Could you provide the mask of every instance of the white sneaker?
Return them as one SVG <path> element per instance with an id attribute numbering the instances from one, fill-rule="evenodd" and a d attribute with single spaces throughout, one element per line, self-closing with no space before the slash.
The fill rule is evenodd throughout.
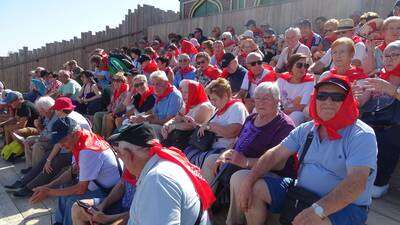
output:
<path id="1" fill-rule="evenodd" d="M 382 186 L 375 186 L 375 184 L 372 188 L 372 198 L 380 198 L 387 193 L 389 188 L 389 184 Z"/>

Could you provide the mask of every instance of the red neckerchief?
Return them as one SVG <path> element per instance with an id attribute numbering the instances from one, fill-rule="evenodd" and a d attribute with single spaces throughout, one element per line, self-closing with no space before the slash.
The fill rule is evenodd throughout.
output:
<path id="1" fill-rule="evenodd" d="M 191 80 L 189 80 L 188 89 L 189 89 L 188 94 L 188 101 L 185 106 L 185 116 L 189 111 L 190 109 L 200 104 L 208 101 L 208 98 L 203 86 L 198 82 Z"/>
<path id="2" fill-rule="evenodd" d="M 246 59 L 248 54 L 246 52 L 242 51 L 240 51 L 240 56 L 244 58 L 245 59 Z"/>
<path id="3" fill-rule="evenodd" d="M 312 46 L 312 42 L 314 37 L 314 33 L 312 31 L 309 36 L 308 35 L 307 39 L 303 38 L 301 38 L 300 42 L 305 45 L 306 45 L 310 50 Z"/>
<path id="4" fill-rule="evenodd" d="M 220 77 L 225 78 L 225 79 L 231 75 L 228 71 L 228 68 L 224 68 L 222 71 L 221 75 L 220 76 Z"/>
<path id="5" fill-rule="evenodd" d="M 150 55 L 150 58 L 153 60 L 155 60 L 160 56 L 156 53 L 158 52 L 154 52 L 154 53 Z"/>
<path id="6" fill-rule="evenodd" d="M 134 186 L 136 185 L 137 181 L 136 177 L 130 173 L 127 169 L 124 169 L 122 176 L 123 179 L 129 183 Z"/>
<path id="7" fill-rule="evenodd" d="M 141 107 L 147 99 L 149 97 L 152 95 L 153 95 L 154 91 L 154 87 L 153 86 L 149 86 L 149 88 L 142 94 L 140 94 L 140 98 L 138 102 L 138 106 Z"/>
<path id="8" fill-rule="evenodd" d="M 338 74 L 336 68 L 331 69 L 330 72 L 333 74 L 335 74 L 343 76 L 347 76 L 349 79 L 351 83 L 352 83 L 357 80 L 364 79 L 368 78 L 368 75 L 364 73 L 363 69 L 358 67 L 353 67 L 353 66 L 343 74 Z"/>
<path id="9" fill-rule="evenodd" d="M 379 77 L 384 80 L 389 81 L 389 80 L 391 76 L 400 77 L 400 64 L 398 64 L 395 69 L 390 71 L 386 71 L 386 70 L 384 67 L 381 71 Z"/>
<path id="10" fill-rule="evenodd" d="M 382 54 L 384 50 L 387 46 L 386 42 L 381 43 L 383 44 L 378 45 L 378 47 L 382 52 Z"/>
<path id="11" fill-rule="evenodd" d="M 189 73 L 193 71 L 195 71 L 195 67 L 191 65 L 184 67 L 180 67 L 179 69 L 179 73 L 182 75 Z"/>
<path id="12" fill-rule="evenodd" d="M 118 99 L 118 98 L 121 94 L 125 92 L 129 89 L 129 85 L 126 83 L 122 83 L 119 89 L 115 90 L 113 96 L 114 100 Z"/>
<path id="13" fill-rule="evenodd" d="M 204 75 L 209 78 L 213 80 L 214 80 L 220 77 L 221 71 L 215 66 L 209 65 L 206 70 L 203 71 L 203 75 Z"/>
<path id="14" fill-rule="evenodd" d="M 110 148 L 110 145 L 100 136 L 92 132 L 87 130 L 82 129 L 77 131 L 76 131 L 75 135 L 79 138 L 78 139 L 74 146 L 72 153 L 76 163 L 79 167 L 79 155 L 80 151 L 85 150 L 90 150 L 94 152 L 101 152 L 106 150 Z"/>
<path id="15" fill-rule="evenodd" d="M 201 202 L 202 210 L 207 210 L 213 203 L 216 199 L 211 188 L 205 179 L 201 175 L 201 170 L 197 166 L 190 163 L 186 156 L 179 149 L 172 147 L 168 148 L 163 148 L 161 144 L 156 143 L 150 148 L 149 157 L 156 155 L 162 159 L 166 160 L 175 164 L 181 167 L 186 173 L 192 182 Z"/>
<path id="16" fill-rule="evenodd" d="M 192 55 L 199 53 L 198 52 L 197 48 L 190 42 L 186 40 L 182 40 L 181 43 L 181 54 L 188 54 L 189 56 Z"/>
<path id="17" fill-rule="evenodd" d="M 214 54 L 217 64 L 220 65 L 222 61 L 222 59 L 225 53 L 224 49 L 222 52 L 218 54 L 216 53 Z"/>
<path id="18" fill-rule="evenodd" d="M 166 97 L 171 93 L 173 92 L 173 87 L 168 81 L 167 85 L 168 85 L 165 91 L 160 95 L 156 95 L 157 98 L 156 99 L 157 104 L 159 102 Z"/>
<path id="19" fill-rule="evenodd" d="M 362 38 L 358 36 L 354 36 L 352 39 L 355 45 L 356 44 L 358 44 L 356 43 L 362 42 Z"/>
<path id="20" fill-rule="evenodd" d="M 157 63 L 153 60 L 152 60 L 142 69 L 144 73 L 148 74 L 152 74 L 151 73 L 158 70 L 158 68 Z"/>
<path id="21" fill-rule="evenodd" d="M 311 82 L 315 81 L 314 80 L 314 76 L 312 74 L 308 74 L 308 73 L 304 75 L 301 80 L 300 83 Z M 293 76 L 293 74 L 288 72 L 281 74 L 279 77 L 289 82 L 290 83 L 292 82 L 290 81 Z"/>
<path id="22" fill-rule="evenodd" d="M 99 67 L 99 70 L 104 71 L 108 71 L 109 69 L 108 65 L 109 63 L 109 59 L 108 59 L 109 57 L 106 51 L 103 50 L 99 52 L 99 54 L 102 58 L 101 57 L 102 64 L 103 65 Z"/>
<path id="23" fill-rule="evenodd" d="M 334 74 L 330 74 L 325 78 L 320 81 L 322 82 L 332 77 L 340 79 L 346 82 L 349 87 L 348 93 L 339 110 L 333 118 L 327 121 L 323 121 L 317 114 L 316 109 L 316 92 L 315 88 L 312 94 L 309 107 L 310 116 L 314 121 L 315 126 L 324 126 L 327 130 L 328 136 L 330 140 L 336 140 L 342 138 L 338 131 L 354 123 L 357 119 L 359 115 L 358 104 L 357 100 L 353 96 L 351 88 L 351 83 L 348 77 Z"/>
<path id="24" fill-rule="evenodd" d="M 237 102 L 243 102 L 239 99 L 230 99 L 224 106 L 224 107 L 218 110 L 217 109 L 216 115 L 220 116 L 221 115 L 225 113 L 231 106 Z"/>
<path id="25" fill-rule="evenodd" d="M 261 73 L 261 77 L 263 73 L 264 74 L 265 69 L 269 73 L 263 77 L 262 80 L 257 83 L 255 80 L 255 76 L 253 72 L 250 70 L 248 70 L 248 74 L 247 72 L 249 82 L 250 82 L 257 85 L 263 82 L 272 82 L 276 81 L 277 77 L 277 76 L 272 67 L 268 65 L 264 64 L 263 66 L 264 70 Z"/>

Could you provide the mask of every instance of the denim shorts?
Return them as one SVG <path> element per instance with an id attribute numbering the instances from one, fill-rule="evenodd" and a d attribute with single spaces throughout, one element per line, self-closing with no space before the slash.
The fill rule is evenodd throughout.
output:
<path id="1" fill-rule="evenodd" d="M 353 204 L 351 204 L 337 212 L 328 216 L 332 224 L 333 225 L 365 225 L 367 220 L 369 207 L 365 206 L 360 206 Z M 279 178 L 265 177 L 264 180 L 267 184 L 271 197 L 271 202 L 268 206 L 269 211 L 273 213 L 280 213 L 282 209 L 287 191 L 290 184 L 292 180 L 291 178 Z"/>

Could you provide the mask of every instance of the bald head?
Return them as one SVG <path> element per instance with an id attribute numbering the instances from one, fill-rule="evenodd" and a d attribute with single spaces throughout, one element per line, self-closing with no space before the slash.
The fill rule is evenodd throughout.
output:
<path id="1" fill-rule="evenodd" d="M 253 62 L 262 61 L 262 57 L 261 54 L 260 54 L 256 52 L 253 52 L 249 54 L 248 55 L 246 59 L 246 63 L 248 64 Z"/>

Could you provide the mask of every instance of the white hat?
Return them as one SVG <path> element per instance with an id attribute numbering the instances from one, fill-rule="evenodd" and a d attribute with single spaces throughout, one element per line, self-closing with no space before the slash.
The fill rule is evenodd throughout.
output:
<path id="1" fill-rule="evenodd" d="M 245 37 L 254 38 L 254 36 L 253 31 L 249 30 L 246 30 L 243 34 L 242 36 Z"/>

